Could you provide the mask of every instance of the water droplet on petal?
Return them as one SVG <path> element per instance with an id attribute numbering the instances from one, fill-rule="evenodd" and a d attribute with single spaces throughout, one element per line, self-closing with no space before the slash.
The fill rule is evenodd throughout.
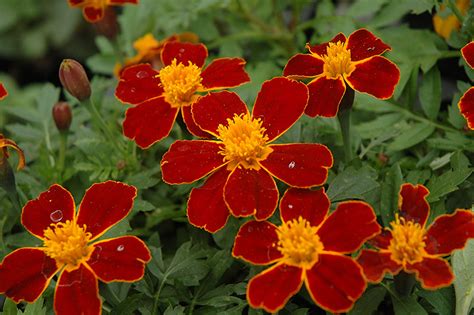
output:
<path id="1" fill-rule="evenodd" d="M 292 203 L 291 205 L 290 203 L 288 206 L 289 209 L 292 209 L 293 207 Z"/>
<path id="2" fill-rule="evenodd" d="M 55 210 L 50 214 L 50 218 L 55 224 L 63 219 L 63 212 L 60 210 Z"/>
<path id="3" fill-rule="evenodd" d="M 125 247 L 123 246 L 125 245 L 119 245 L 116 250 L 119 252 L 123 251 Z"/>
<path id="4" fill-rule="evenodd" d="M 136 73 L 136 77 L 140 79 L 142 79 L 147 77 L 150 75 L 145 71 L 140 71 Z"/>
<path id="5" fill-rule="evenodd" d="M 184 53 L 185 51 L 185 49 L 184 48 L 180 48 L 179 51 L 179 53 Z"/>
<path id="6" fill-rule="evenodd" d="M 294 161 L 292 161 L 288 164 L 288 168 L 291 169 L 295 168 L 296 164 L 296 162 Z"/>

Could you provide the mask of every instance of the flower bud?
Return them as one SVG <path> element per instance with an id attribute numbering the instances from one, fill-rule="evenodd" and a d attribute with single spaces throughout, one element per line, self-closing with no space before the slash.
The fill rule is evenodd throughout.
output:
<path id="1" fill-rule="evenodd" d="M 53 118 L 57 128 L 60 132 L 63 132 L 68 131 L 72 121 L 72 114 L 70 105 L 66 102 L 57 102 L 53 107 L 52 112 Z"/>
<path id="2" fill-rule="evenodd" d="M 113 40 L 116 36 L 119 31 L 119 26 L 117 20 L 117 16 L 115 11 L 114 8 L 109 6 L 105 9 L 103 18 L 94 24 L 94 26 L 98 34 L 102 35 L 106 37 L 111 40 Z"/>
<path id="3" fill-rule="evenodd" d="M 63 86 L 69 93 L 75 97 L 80 101 L 84 101 L 90 98 L 91 93 L 91 89 L 89 80 L 85 71 L 82 65 L 78 62 L 72 59 L 64 59 L 60 65 L 59 74 L 59 78 Z"/>

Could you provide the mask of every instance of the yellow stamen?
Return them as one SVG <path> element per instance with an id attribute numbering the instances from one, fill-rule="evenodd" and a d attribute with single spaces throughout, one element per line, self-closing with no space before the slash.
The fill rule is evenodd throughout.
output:
<path id="1" fill-rule="evenodd" d="M 278 229 L 277 232 L 279 240 L 278 243 L 278 250 L 283 254 L 285 263 L 294 266 L 300 267 L 305 269 L 309 269 L 318 261 L 319 253 L 323 251 L 324 247 L 317 234 L 317 227 L 311 226 L 309 222 L 301 217 L 299 218 L 282 224 Z"/>
<path id="2" fill-rule="evenodd" d="M 46 255 L 54 259 L 58 267 L 65 265 L 66 271 L 71 271 L 79 268 L 80 264 L 88 259 L 93 251 L 93 247 L 87 245 L 91 237 L 91 233 L 86 232 L 86 226 L 80 227 L 75 223 L 68 220 L 65 223 L 61 222 L 53 224 L 44 231 L 44 251 Z"/>
<path id="3" fill-rule="evenodd" d="M 355 68 L 353 64 L 352 65 L 350 50 L 348 50 L 344 47 L 344 43 L 339 41 L 336 43 L 329 43 L 326 52 L 327 54 L 322 56 L 324 63 L 323 70 L 325 75 L 330 78 L 336 78 L 342 75 L 349 75 Z"/>
<path id="4" fill-rule="evenodd" d="M 164 91 L 165 100 L 174 107 L 178 107 L 190 105 L 197 96 L 195 93 L 198 89 L 202 87 L 201 82 L 202 81 L 201 74 L 201 69 L 189 61 L 187 66 L 181 63 L 177 63 L 176 59 L 174 59 L 171 64 L 161 69 L 159 75 Z"/>
<path id="5" fill-rule="evenodd" d="M 219 139 L 223 141 L 224 147 L 219 153 L 224 156 L 224 161 L 230 161 L 227 168 L 231 170 L 240 165 L 247 169 L 259 170 L 260 168 L 258 161 L 264 160 L 273 150 L 265 145 L 269 138 L 265 133 L 266 129 L 262 125 L 261 119 L 254 119 L 248 114 L 242 115 L 235 115 L 232 120 L 227 118 L 228 126 L 220 125 L 217 130 Z"/>
<path id="6" fill-rule="evenodd" d="M 408 221 L 401 217 L 397 214 L 394 222 L 391 222 L 392 229 L 392 239 L 388 248 L 391 253 L 391 259 L 404 266 L 408 263 L 411 264 L 422 261 L 424 255 L 426 255 L 424 238 L 425 236 L 425 231 L 419 224 L 412 221 Z"/>

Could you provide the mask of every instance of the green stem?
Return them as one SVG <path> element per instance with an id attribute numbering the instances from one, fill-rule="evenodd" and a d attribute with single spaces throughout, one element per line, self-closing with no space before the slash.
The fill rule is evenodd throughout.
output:
<path id="1" fill-rule="evenodd" d="M 464 21 L 464 17 L 456 5 L 456 1 L 454 0 L 449 0 L 447 4 L 449 8 L 457 18 L 462 25 Z"/>
<path id="2" fill-rule="evenodd" d="M 157 315 L 158 309 L 158 303 L 160 295 L 166 281 L 167 277 L 165 276 L 162 281 L 158 290 L 154 297 L 153 306 L 152 315 Z"/>
<path id="3" fill-rule="evenodd" d="M 117 138 L 115 137 L 114 137 L 113 133 L 100 114 L 97 109 L 91 98 L 87 99 L 83 103 L 86 107 L 91 115 L 93 121 L 97 126 L 97 127 L 103 131 L 105 135 L 112 144 L 123 154 L 127 154 L 126 149 L 117 142 Z"/>
<path id="4" fill-rule="evenodd" d="M 461 56 L 461 55 L 460 51 L 454 50 L 449 50 L 441 53 L 439 59 L 457 58 Z"/>
<path id="5" fill-rule="evenodd" d="M 345 162 L 348 163 L 352 160 L 351 138 L 350 136 L 351 114 L 351 110 L 349 109 L 347 110 L 341 110 L 338 114 L 338 118 L 340 125 L 342 135 L 344 150 Z"/>
<path id="6" fill-rule="evenodd" d="M 58 176 L 61 182 L 62 182 L 63 174 L 65 163 L 67 144 L 67 140 L 68 136 L 67 132 L 60 132 L 60 143 L 58 155 L 58 161 L 57 166 Z"/>

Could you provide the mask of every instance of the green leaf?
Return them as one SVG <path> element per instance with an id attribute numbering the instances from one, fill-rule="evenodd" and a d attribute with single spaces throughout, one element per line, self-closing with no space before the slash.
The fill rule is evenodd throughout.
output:
<path id="1" fill-rule="evenodd" d="M 386 289 L 380 286 L 376 286 L 369 289 L 363 294 L 361 298 L 358 299 L 351 311 L 346 314 L 351 315 L 360 315 L 373 314 L 377 309 L 380 303 L 383 301 L 386 294 Z"/>
<path id="2" fill-rule="evenodd" d="M 27 304 L 27 305 L 23 314 L 28 315 L 45 315 L 46 313 L 46 308 L 44 307 L 43 306 L 44 303 L 43 298 L 39 298 L 37 301 L 31 304 Z"/>
<path id="3" fill-rule="evenodd" d="M 426 315 L 428 314 L 424 308 L 418 303 L 415 296 L 406 296 L 392 295 L 392 299 L 395 315 Z"/>
<path id="4" fill-rule="evenodd" d="M 445 288 L 439 289 L 435 291 L 431 291 L 423 290 L 417 292 L 417 295 L 422 297 L 426 299 L 436 310 L 437 314 L 444 315 L 450 315 L 454 313 L 455 304 L 455 300 L 453 288 L 451 286 Z"/>
<path id="5" fill-rule="evenodd" d="M 428 182 L 427 187 L 430 191 L 430 195 L 428 195 L 427 199 L 429 202 L 433 202 L 437 201 L 442 197 L 452 192 L 457 190 L 459 185 L 465 181 L 471 174 L 473 170 L 470 168 L 468 163 L 465 158 L 459 157 L 463 154 L 460 152 L 456 152 L 451 158 L 451 165 L 452 169 L 448 171 L 437 177 L 432 177 L 432 179 Z"/>
<path id="6" fill-rule="evenodd" d="M 364 17 L 372 14 L 376 12 L 384 5 L 390 1 L 388 0 L 356 0 L 350 7 L 346 12 L 346 15 L 354 17 Z"/>
<path id="7" fill-rule="evenodd" d="M 16 305 L 12 300 L 7 298 L 3 306 L 3 315 L 17 315 L 19 312 Z"/>
<path id="8" fill-rule="evenodd" d="M 469 314 L 470 310 L 474 307 L 473 298 L 474 300 L 474 240 L 470 240 L 463 250 L 456 251 L 452 256 L 452 266 L 455 277 L 454 282 L 454 286 L 456 298 L 456 302 L 455 315 L 462 315 Z"/>
<path id="9" fill-rule="evenodd" d="M 403 183 L 403 177 L 400 166 L 397 162 L 386 172 L 384 183 L 381 188 L 380 213 L 383 222 L 385 226 L 389 226 L 389 223 L 393 220 L 394 216 L 393 214 L 397 211 L 398 207 L 398 201 L 400 188 Z"/>
<path id="10" fill-rule="evenodd" d="M 388 146 L 387 150 L 392 151 L 400 151 L 411 147 L 421 142 L 427 138 L 435 131 L 435 127 L 432 125 L 424 123 L 419 123 L 414 125 L 407 129 L 394 139 L 394 141 Z"/>
<path id="11" fill-rule="evenodd" d="M 351 199 L 364 199 L 364 195 L 380 186 L 376 180 L 377 176 L 374 170 L 367 166 L 363 166 L 359 170 L 351 166 L 338 174 L 330 183 L 327 193 L 332 202 L 336 202 Z"/>
<path id="12" fill-rule="evenodd" d="M 364 139 L 368 139 L 375 138 L 379 136 L 383 133 L 387 131 L 387 126 L 391 126 L 399 121 L 403 118 L 403 115 L 399 113 L 391 113 L 383 115 L 378 116 L 374 120 L 356 125 L 355 128 L 360 135 Z"/>
<path id="13" fill-rule="evenodd" d="M 428 72 L 424 74 L 420 85 L 419 92 L 419 96 L 422 108 L 427 117 L 432 120 L 436 120 L 436 118 L 439 112 L 441 103 L 441 75 L 439 70 L 437 66 L 433 66 Z"/>

